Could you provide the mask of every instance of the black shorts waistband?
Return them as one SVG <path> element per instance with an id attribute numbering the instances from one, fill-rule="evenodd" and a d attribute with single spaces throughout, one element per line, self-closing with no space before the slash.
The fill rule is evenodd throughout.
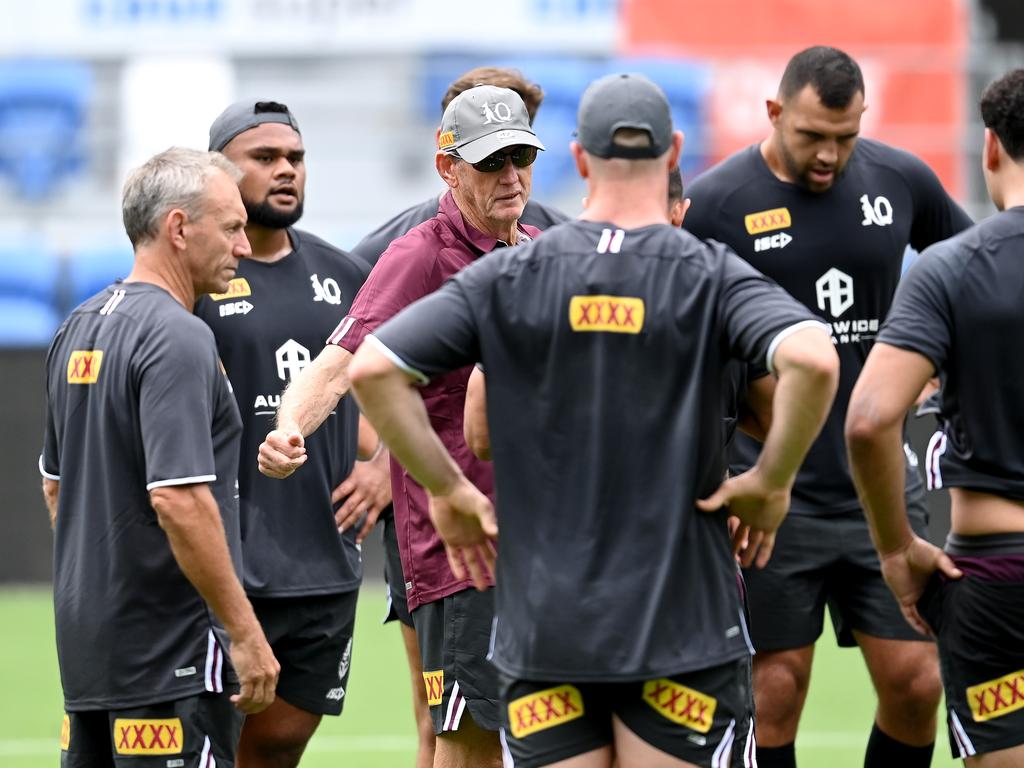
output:
<path id="1" fill-rule="evenodd" d="M 1024 533 L 1015 532 L 973 536 L 967 536 L 950 532 L 946 538 L 945 551 L 952 557 L 983 557 L 1013 555 L 1024 555 Z"/>

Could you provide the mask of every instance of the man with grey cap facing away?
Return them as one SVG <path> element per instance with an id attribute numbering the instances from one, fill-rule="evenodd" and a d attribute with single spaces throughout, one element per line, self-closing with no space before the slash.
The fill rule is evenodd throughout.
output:
<path id="1" fill-rule="evenodd" d="M 284 103 L 250 100 L 230 105 L 210 126 L 210 149 L 222 152 L 244 172 L 238 186 L 249 218 L 245 230 L 253 250 L 227 289 L 200 300 L 195 311 L 212 329 L 243 420 L 238 494 L 243 524 L 244 587 L 281 666 L 277 700 L 264 712 L 245 719 L 238 750 L 239 768 L 294 768 L 324 715 L 339 716 L 346 701 L 357 597 L 363 573 L 357 538 L 365 534 L 346 513 L 369 508 L 371 521 L 391 497 L 387 464 L 380 453 L 373 461 L 357 462 L 358 410 L 350 400 L 338 405 L 309 443 L 310 464 L 301 475 L 281 484 L 256 471 L 257 448 L 270 428 L 282 389 L 312 360 L 362 285 L 371 268 L 366 263 L 293 226 L 302 215 L 306 171 L 305 150 L 297 122 Z M 370 427 L 365 456 L 371 455 L 378 441 Z M 335 506 L 346 494 L 349 498 L 336 514 Z"/>
<path id="2" fill-rule="evenodd" d="M 533 239 L 539 231 L 518 223 L 531 187 L 531 166 L 543 145 L 533 132 L 523 100 L 513 90 L 483 85 L 466 90 L 451 102 L 442 116 L 435 166 L 450 189 L 440 202 L 438 214 L 393 242 L 383 254 L 349 310 L 314 363 L 292 382 L 278 410 L 277 426 L 260 448 L 259 470 L 272 477 L 285 478 L 305 463 L 313 451 L 305 442 L 349 390 L 348 367 L 355 349 L 382 323 L 413 302 L 440 288 L 445 280 L 492 251 Z M 420 649 L 425 692 L 438 739 L 433 765 L 448 768 L 475 768 L 501 765 L 496 672 L 486 659 L 493 616 L 493 590 L 474 591 L 470 580 L 452 571 L 442 544 L 429 521 L 426 492 L 397 462 L 391 464 L 395 522 L 408 599 Z M 473 361 L 424 387 L 420 392 L 430 418 L 467 477 L 483 494 L 493 494 L 492 467 L 473 456 L 463 438 L 463 414 L 466 384 Z"/>
<path id="3" fill-rule="evenodd" d="M 828 334 L 806 309 L 719 243 L 704 243 L 667 222 L 668 170 L 677 164 L 683 135 L 673 129 L 667 99 L 658 87 L 640 75 L 613 75 L 591 84 L 580 101 L 575 161 L 590 190 L 582 220 L 554 227 L 533 243 L 477 262 L 378 329 L 356 354 L 348 372 L 359 403 L 394 455 L 429 495 L 430 512 L 456 574 L 483 586 L 497 563 L 492 660 L 502 674 L 501 708 L 509 765 L 571 768 L 641 768 L 751 766 L 754 752 L 749 655 L 724 505 L 753 529 L 748 560 L 767 561 L 797 467 L 828 413 L 839 369 Z M 499 504 L 498 513 L 432 433 L 415 385 L 431 386 L 478 360 L 488 375 L 487 411 Z M 763 453 L 753 470 L 725 481 L 722 379 L 732 358 L 766 366 L 779 377 Z M 491 548 L 500 528 L 501 558 Z"/>

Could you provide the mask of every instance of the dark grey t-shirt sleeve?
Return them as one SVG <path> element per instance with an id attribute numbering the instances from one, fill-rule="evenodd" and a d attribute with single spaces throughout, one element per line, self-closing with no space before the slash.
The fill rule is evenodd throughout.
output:
<path id="1" fill-rule="evenodd" d="M 721 256 L 724 260 L 720 302 L 720 316 L 731 354 L 735 357 L 750 363 L 752 371 L 762 368 L 773 372 L 772 357 L 779 343 L 791 333 L 808 326 L 821 326 L 824 330 L 824 324 L 778 285 L 731 252 L 722 248 Z"/>
<path id="2" fill-rule="evenodd" d="M 47 402 L 46 413 L 46 419 L 42 450 L 39 460 L 39 469 L 42 476 L 52 480 L 60 480 L 60 472 L 55 425 L 51 406 Z"/>
<path id="3" fill-rule="evenodd" d="M 952 264 L 946 258 L 930 250 L 920 256 L 900 282 L 888 315 L 875 341 L 922 354 L 930 360 L 938 372 L 945 364 L 953 332 L 951 289 L 957 282 Z"/>
<path id="4" fill-rule="evenodd" d="M 194 323 L 165 325 L 149 345 L 137 371 L 140 427 L 145 460 L 147 491 L 159 487 L 211 482 L 216 479 L 212 431 L 217 377 L 222 375 L 212 334 L 197 318 Z"/>
<path id="5" fill-rule="evenodd" d="M 910 243 L 917 251 L 922 251 L 933 244 L 949 238 L 973 225 L 973 222 L 967 214 L 947 193 L 934 171 L 922 161 L 915 157 L 909 157 L 904 172 L 911 189 L 914 201 L 914 217 L 910 234 Z"/>
<path id="6" fill-rule="evenodd" d="M 397 365 L 422 383 L 426 383 L 432 376 L 474 364 L 480 360 L 478 328 L 462 281 L 457 278 L 448 281 L 437 291 L 413 303 L 379 328 L 369 339 Z"/>

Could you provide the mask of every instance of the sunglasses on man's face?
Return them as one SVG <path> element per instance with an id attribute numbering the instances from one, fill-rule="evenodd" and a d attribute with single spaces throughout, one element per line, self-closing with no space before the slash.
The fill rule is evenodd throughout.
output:
<path id="1" fill-rule="evenodd" d="M 501 171 L 505 166 L 506 158 L 510 159 L 515 167 L 524 168 L 529 166 L 536 160 L 538 148 L 526 145 L 520 145 L 508 150 L 500 150 L 489 155 L 476 163 L 472 163 L 472 167 L 479 172 L 490 173 Z"/>

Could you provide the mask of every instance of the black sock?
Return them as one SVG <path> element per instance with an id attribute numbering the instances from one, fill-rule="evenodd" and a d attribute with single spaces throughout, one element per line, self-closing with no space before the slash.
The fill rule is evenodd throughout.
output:
<path id="1" fill-rule="evenodd" d="M 896 740 L 886 734 L 875 724 L 872 729 L 865 755 L 864 768 L 889 768 L 894 765 L 903 768 L 928 768 L 931 764 L 934 742 L 924 747 L 915 747 Z"/>
<path id="2" fill-rule="evenodd" d="M 765 747 L 758 744 L 756 748 L 757 761 L 759 768 L 796 768 L 795 746 L 793 741 L 791 743 L 776 747 Z"/>

